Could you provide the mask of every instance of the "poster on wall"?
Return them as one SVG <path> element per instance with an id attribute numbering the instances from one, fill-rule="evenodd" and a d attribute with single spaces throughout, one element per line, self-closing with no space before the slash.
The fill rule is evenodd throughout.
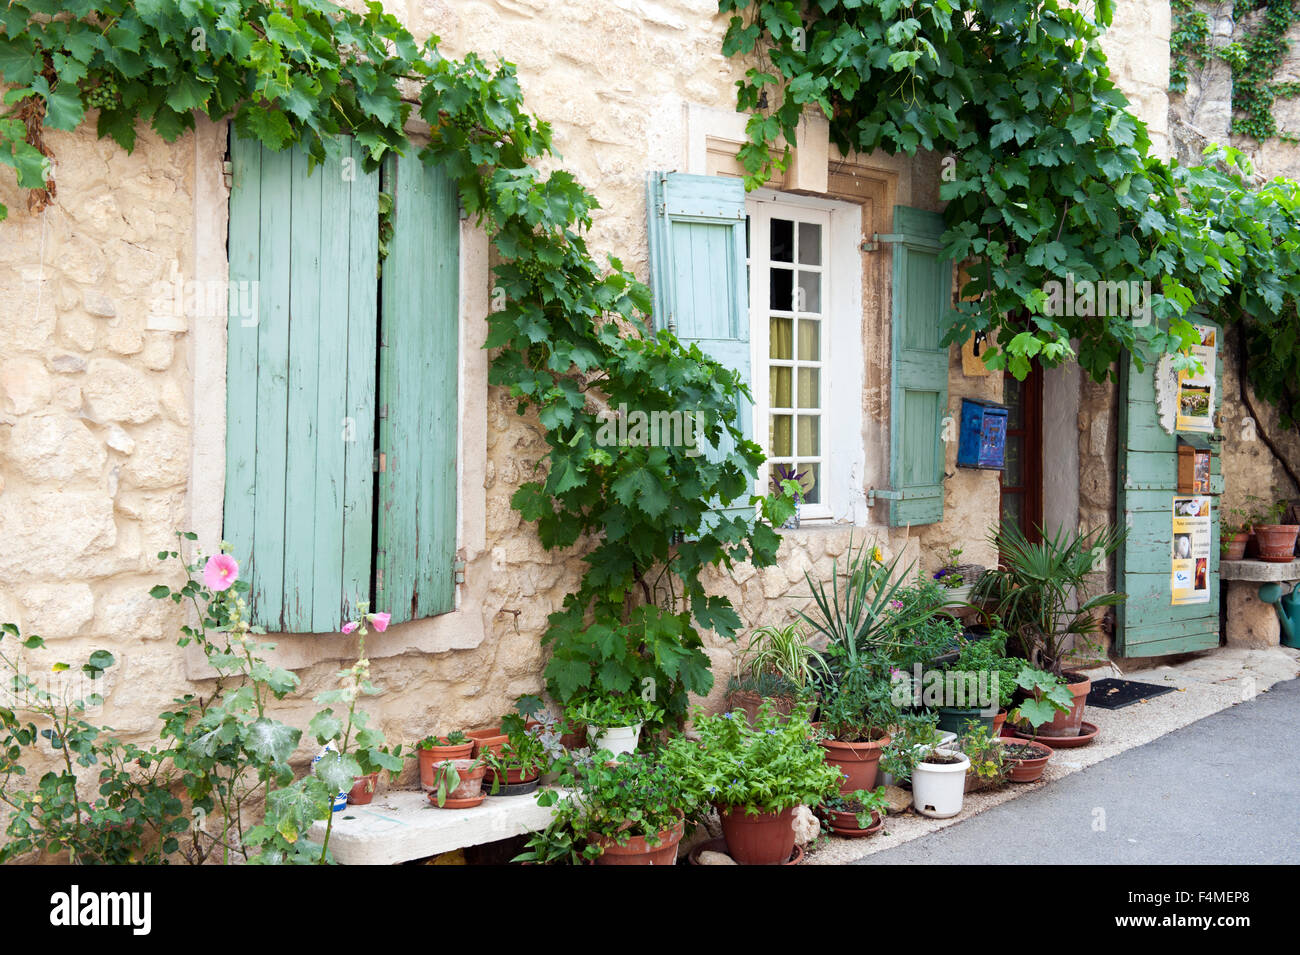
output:
<path id="1" fill-rule="evenodd" d="M 1172 606 L 1209 603 L 1209 569 L 1211 546 L 1211 499 L 1207 496 L 1174 496 L 1172 518 Z"/>
<path id="2" fill-rule="evenodd" d="M 1209 433 L 1214 431 L 1213 417 L 1216 362 L 1216 343 L 1217 330 L 1210 326 L 1194 325 L 1200 337 L 1200 344 L 1192 347 L 1191 351 L 1204 368 L 1199 375 L 1184 370 L 1178 373 L 1176 431 Z"/>

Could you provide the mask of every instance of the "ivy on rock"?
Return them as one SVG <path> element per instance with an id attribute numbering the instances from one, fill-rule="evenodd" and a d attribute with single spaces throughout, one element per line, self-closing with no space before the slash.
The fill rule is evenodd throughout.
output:
<path id="1" fill-rule="evenodd" d="M 741 622 L 726 598 L 707 595 L 701 577 L 708 568 L 746 560 L 763 567 L 774 561 L 779 539 L 773 529 L 794 511 L 788 495 L 751 495 L 762 452 L 738 427 L 737 399 L 748 391 L 736 374 L 668 333 L 648 331 L 649 292 L 616 258 L 598 264 L 585 243 L 597 201 L 565 170 L 542 174 L 536 167 L 550 156 L 551 128 L 527 112 L 514 68 L 505 62 L 490 66 L 474 53 L 455 61 L 439 54 L 437 36 L 421 43 L 376 1 L 357 13 L 321 0 L 60 0 L 23 0 L 0 7 L 0 80 L 9 86 L 0 125 L 0 156 L 41 208 L 48 201 L 45 129 L 74 130 L 93 114 L 97 133 L 132 151 L 142 122 L 170 143 L 194 126 L 197 111 L 216 121 L 231 117 L 238 131 L 276 150 L 302 143 L 318 162 L 336 153 L 341 133 L 356 137 L 372 170 L 390 153 L 416 152 L 423 163 L 438 165 L 457 181 L 463 207 L 487 229 L 502 260 L 494 269 L 506 305 L 489 316 L 490 383 L 510 389 L 520 414 L 537 414 L 550 450 L 535 479 L 519 488 L 511 502 L 538 530 L 543 547 L 557 551 L 583 544 L 586 571 L 546 629 L 548 688 L 563 701 L 582 693 L 654 692 L 672 717 L 684 715 L 687 691 L 706 693 L 712 683 L 701 631 L 733 637 Z M 645 412 L 691 410 L 714 448 L 729 434 L 734 451 L 700 456 L 691 448 L 599 444 L 602 409 L 621 405 Z M 767 522 L 740 517 L 701 527 L 708 502 L 752 503 Z M 405 131 L 416 115 L 428 125 L 428 140 L 417 148 Z"/>

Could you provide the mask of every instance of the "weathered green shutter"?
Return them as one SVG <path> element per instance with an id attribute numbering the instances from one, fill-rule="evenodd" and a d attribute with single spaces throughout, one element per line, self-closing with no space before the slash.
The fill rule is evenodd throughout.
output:
<path id="1" fill-rule="evenodd" d="M 378 177 L 361 171 L 361 149 L 349 140 L 342 155 L 308 173 L 308 156 L 301 148 L 275 152 L 232 134 L 233 186 L 230 206 L 227 401 L 227 471 L 223 533 L 251 583 L 254 622 L 273 632 L 329 632 L 337 629 L 354 603 L 370 591 L 373 482 Z"/>
<path id="2" fill-rule="evenodd" d="M 1218 445 L 1212 445 L 1211 474 L 1211 542 L 1208 571 L 1209 597 L 1208 603 L 1172 605 L 1172 503 L 1177 490 L 1177 436 L 1160 426 L 1155 387 L 1156 364 L 1148 364 L 1142 372 L 1134 369 L 1126 354 L 1120 363 L 1119 452 L 1117 508 L 1127 527 L 1127 538 L 1117 553 L 1116 573 L 1117 589 L 1128 596 L 1116 609 L 1116 649 L 1123 657 L 1146 657 L 1214 648 L 1219 645 L 1219 512 L 1222 483 Z M 1218 413 L 1222 390 L 1222 360 L 1221 329 L 1208 320 L 1196 318 L 1189 320 L 1216 328 L 1215 397 L 1214 413 Z"/>
<path id="3" fill-rule="evenodd" d="M 424 167 L 415 157 L 403 157 L 385 166 L 386 191 L 394 197 L 393 233 L 381 280 L 382 312 L 380 355 L 380 427 L 379 520 L 375 609 L 390 612 L 395 623 L 454 610 L 457 519 L 459 209 L 455 184 L 440 170 Z"/>
<path id="4" fill-rule="evenodd" d="M 942 431 L 947 402 L 948 348 L 941 344 L 943 316 L 950 310 L 952 271 L 950 262 L 942 258 L 939 238 L 945 229 L 942 215 L 899 205 L 894 212 L 895 230 L 892 269 L 892 323 L 890 469 L 891 492 L 890 525 L 895 526 L 939 523 L 943 516 L 943 483 L 945 462 Z"/>
<path id="5" fill-rule="evenodd" d="M 744 384 L 751 385 L 745 198 L 742 180 L 735 178 L 654 172 L 648 177 L 647 206 L 651 281 L 656 328 L 671 328 L 683 343 L 696 343 L 701 351 L 740 374 Z M 745 493 L 728 507 L 714 507 L 715 514 L 750 516 L 754 511 Z M 752 404 L 743 397 L 740 402 L 740 424 L 746 440 L 752 437 Z M 701 447 L 708 460 L 717 460 L 734 450 L 734 442 L 725 434 L 718 448 Z"/>

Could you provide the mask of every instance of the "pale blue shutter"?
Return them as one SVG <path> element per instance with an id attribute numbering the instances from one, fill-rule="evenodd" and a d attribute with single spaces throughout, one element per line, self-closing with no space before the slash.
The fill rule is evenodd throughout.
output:
<path id="1" fill-rule="evenodd" d="M 251 586 L 253 622 L 272 632 L 330 632 L 338 629 L 356 603 L 370 594 L 373 485 L 378 177 L 361 171 L 363 148 L 349 139 L 342 153 L 309 173 L 308 152 L 298 147 L 275 153 L 253 141 L 232 134 L 233 187 L 230 201 L 226 480 L 223 533 Z"/>
<path id="2" fill-rule="evenodd" d="M 735 178 L 655 172 L 648 177 L 647 202 L 650 266 L 655 326 L 672 330 L 683 343 L 696 343 L 701 351 L 738 373 L 745 385 L 751 385 L 745 198 L 742 180 Z M 743 493 L 712 508 L 714 514 L 751 517 L 755 510 L 749 503 L 753 474 Z M 752 439 L 752 403 L 742 397 L 739 410 L 741 428 L 746 439 Z M 725 435 L 719 448 L 705 447 L 703 453 L 713 461 L 734 450 L 734 442 Z"/>
<path id="3" fill-rule="evenodd" d="M 944 318 L 951 307 L 952 268 L 950 262 L 942 258 L 940 237 L 945 229 L 942 215 L 899 205 L 894 212 L 895 230 L 892 269 L 892 307 L 890 481 L 893 498 L 890 508 L 890 525 L 897 526 L 937 523 L 943 519 L 943 485 L 945 461 L 942 431 L 947 402 L 948 348 L 941 344 Z"/>

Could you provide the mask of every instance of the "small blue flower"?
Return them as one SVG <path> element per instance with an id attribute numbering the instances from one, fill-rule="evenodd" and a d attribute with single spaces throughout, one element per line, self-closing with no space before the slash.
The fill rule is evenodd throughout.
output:
<path id="1" fill-rule="evenodd" d="M 766 730 L 767 735 L 776 735 L 778 732 L 778 730 L 774 728 L 769 728 L 771 729 Z"/>
<path id="2" fill-rule="evenodd" d="M 731 712 L 727 712 L 722 714 L 722 718 L 730 720 L 734 718 L 734 714 Z"/>

